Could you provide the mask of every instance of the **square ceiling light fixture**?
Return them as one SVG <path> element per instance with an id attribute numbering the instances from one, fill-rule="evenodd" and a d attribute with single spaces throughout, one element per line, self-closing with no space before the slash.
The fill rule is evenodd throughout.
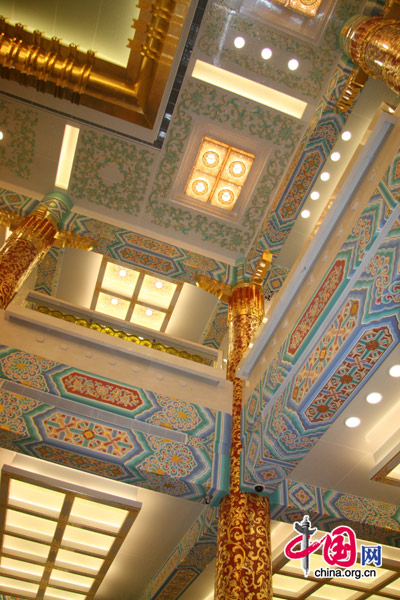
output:
<path id="1" fill-rule="evenodd" d="M 31 473 L 16 467 L 4 466 L 1 472 L 0 499 L 0 539 L 1 543 L 0 566 L 0 593 L 16 595 L 20 598 L 40 600 L 92 600 L 98 588 L 130 529 L 141 507 L 140 503 L 126 498 L 122 499 L 68 483 L 64 487 L 61 481 Z"/>
<path id="2" fill-rule="evenodd" d="M 288 8 L 313 19 L 316 16 L 320 7 L 322 0 L 274 0 L 275 3 L 282 5 Z"/>
<path id="3" fill-rule="evenodd" d="M 255 155 L 209 137 L 203 137 L 195 162 L 186 184 L 185 193 L 189 197 L 202 202 L 207 203 L 227 211 L 232 211 L 238 199 L 255 159 Z"/>
<path id="4" fill-rule="evenodd" d="M 174 282 L 148 274 L 140 269 L 132 269 L 103 257 L 100 267 L 90 309 L 157 331 L 165 331 L 167 324 L 178 299 L 182 286 L 182 282 Z"/>

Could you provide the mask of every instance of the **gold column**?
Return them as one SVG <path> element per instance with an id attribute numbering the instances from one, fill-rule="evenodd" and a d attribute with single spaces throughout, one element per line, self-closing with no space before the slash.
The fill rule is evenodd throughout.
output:
<path id="1" fill-rule="evenodd" d="M 63 218 L 69 211 L 71 207 L 71 201 L 64 195 L 59 193 L 47 194 L 37 209 L 23 220 L 8 239 L 0 250 L 0 308 L 5 309 L 11 301 L 16 293 L 53 244 Z"/>
<path id="2" fill-rule="evenodd" d="M 356 65 L 360 67 L 364 73 L 375 78 L 382 79 L 391 89 L 400 94 L 400 20 L 381 17 L 369 17 L 358 15 L 347 22 L 342 31 L 341 44 L 343 49 Z"/>
<path id="3" fill-rule="evenodd" d="M 227 377 L 233 384 L 232 435 L 230 492 L 221 502 L 219 516 L 215 600 L 268 600 L 272 599 L 270 527 L 269 499 L 255 494 L 240 491 L 240 458 L 242 449 L 241 438 L 242 381 L 235 376 L 238 364 L 262 320 L 264 312 L 264 300 L 261 286 L 252 282 L 238 284 L 233 290 L 229 300 L 228 316 L 230 336 L 230 345 Z"/>

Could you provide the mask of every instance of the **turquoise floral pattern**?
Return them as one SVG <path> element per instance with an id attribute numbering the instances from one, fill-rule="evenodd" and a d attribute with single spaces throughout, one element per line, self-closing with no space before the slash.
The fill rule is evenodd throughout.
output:
<path id="1" fill-rule="evenodd" d="M 138 145 L 120 138 L 98 133 L 94 130 L 85 130 L 81 132 L 70 191 L 76 199 L 83 200 L 118 211 L 137 216 L 141 210 L 154 158 L 154 151 L 142 148 Z"/>
<path id="2" fill-rule="evenodd" d="M 295 119 L 266 108 L 228 93 L 219 91 L 204 83 L 189 82 L 181 97 L 165 148 L 165 153 L 161 161 L 146 210 L 151 214 L 153 224 L 174 229 L 186 235 L 193 233 L 199 233 L 202 240 L 232 251 L 246 252 L 262 217 L 270 196 L 283 173 L 286 165 L 302 133 L 303 124 Z M 191 134 L 193 115 L 204 117 L 219 124 L 225 124 L 234 129 L 268 142 L 272 148 L 268 163 L 244 215 L 240 228 L 193 211 L 171 205 L 167 200 L 184 151 L 185 144 Z"/>
<path id="3" fill-rule="evenodd" d="M 0 166 L 5 167 L 23 179 L 28 179 L 31 173 L 31 168 L 34 156 L 36 137 L 36 128 L 38 121 L 38 112 L 22 105 L 8 102 L 4 99 L 0 97 L 0 128 L 4 135 L 4 141 L 0 146 Z"/>

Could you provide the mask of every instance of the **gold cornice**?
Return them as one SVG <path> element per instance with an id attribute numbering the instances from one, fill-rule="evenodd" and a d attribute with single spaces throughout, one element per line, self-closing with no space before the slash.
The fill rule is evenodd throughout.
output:
<path id="1" fill-rule="evenodd" d="M 128 41 L 131 52 L 126 69 L 107 61 L 96 58 L 93 51 L 81 52 L 75 44 L 64 46 L 58 38 L 46 39 L 38 30 L 31 34 L 20 25 L 9 25 L 4 17 L 0 17 L 0 53 L 1 77 L 13 80 L 21 84 L 35 87 L 39 90 L 117 117 L 148 128 L 153 126 L 165 89 L 189 7 L 189 0 L 174 1 L 170 0 L 139 0 L 140 17 L 134 22 L 135 34 L 133 40 Z"/>

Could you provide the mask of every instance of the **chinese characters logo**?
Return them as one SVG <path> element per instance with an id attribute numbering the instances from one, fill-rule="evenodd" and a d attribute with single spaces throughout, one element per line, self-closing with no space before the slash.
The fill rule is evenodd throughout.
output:
<path id="1" fill-rule="evenodd" d="M 343 525 L 337 527 L 319 539 L 310 541 L 317 529 L 312 527 L 307 514 L 300 523 L 296 521 L 293 525 L 294 530 L 299 534 L 286 544 L 284 552 L 287 559 L 300 559 L 305 578 L 310 574 L 310 555 L 321 548 L 324 561 L 329 567 L 336 567 L 336 569 L 318 569 L 314 571 L 314 577 L 354 577 L 358 579 L 362 577 L 376 577 L 376 569 L 365 569 L 362 573 L 360 569 L 351 569 L 357 561 L 357 542 L 355 532 L 351 527 Z M 378 545 L 361 545 L 360 550 L 361 566 L 369 565 L 382 566 L 382 547 Z"/>

